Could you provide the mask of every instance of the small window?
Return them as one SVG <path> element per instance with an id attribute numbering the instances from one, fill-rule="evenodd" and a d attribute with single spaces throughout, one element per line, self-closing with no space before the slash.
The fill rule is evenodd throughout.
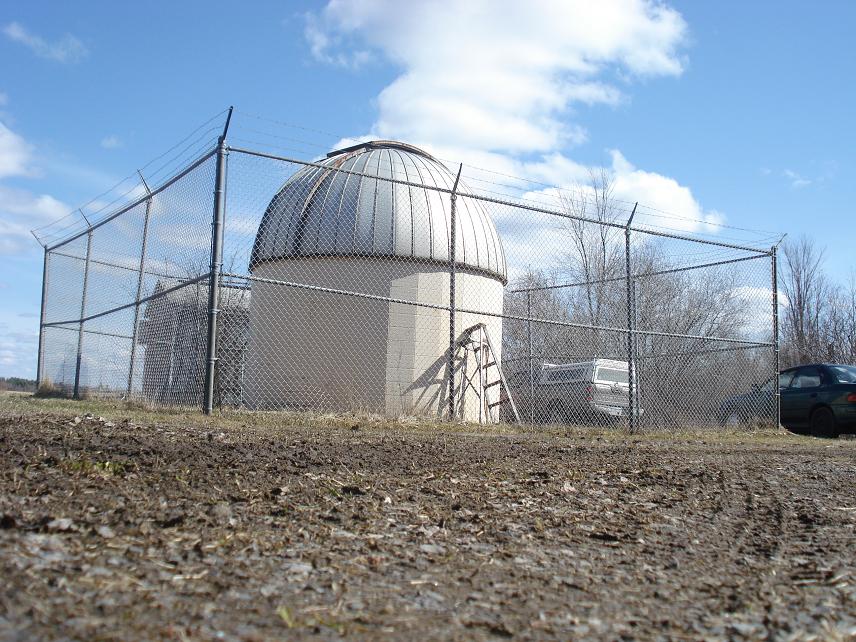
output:
<path id="1" fill-rule="evenodd" d="M 597 371 L 596 380 L 614 383 L 620 383 L 627 384 L 629 380 L 628 371 L 615 368 L 600 367 Z"/>
<path id="2" fill-rule="evenodd" d="M 803 368 L 798 371 L 791 386 L 793 388 L 803 389 L 810 388 L 815 388 L 821 386 L 822 380 L 820 371 L 815 367 L 811 367 L 807 368 Z"/>
<path id="3" fill-rule="evenodd" d="M 789 388 L 794 377 L 795 371 L 789 371 L 779 374 L 779 389 Z"/>
<path id="4" fill-rule="evenodd" d="M 544 381 L 548 383 L 557 383 L 578 381 L 583 378 L 585 370 L 582 368 L 572 368 L 570 369 L 557 369 L 546 371 L 544 374 Z"/>

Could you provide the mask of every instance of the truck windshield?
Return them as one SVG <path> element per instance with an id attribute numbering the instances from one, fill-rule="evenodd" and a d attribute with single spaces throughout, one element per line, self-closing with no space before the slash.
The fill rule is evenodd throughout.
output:
<path id="1" fill-rule="evenodd" d="M 615 368 L 601 367 L 597 369 L 596 381 L 605 381 L 615 383 L 619 383 L 628 384 L 628 371 Z"/>

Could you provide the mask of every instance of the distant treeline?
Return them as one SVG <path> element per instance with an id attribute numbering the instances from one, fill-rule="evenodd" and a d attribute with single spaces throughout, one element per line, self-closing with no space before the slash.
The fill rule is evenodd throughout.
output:
<path id="1" fill-rule="evenodd" d="M 781 313 L 780 318 L 780 346 L 782 367 L 819 362 L 827 362 L 856 365 L 856 268 L 843 280 L 835 280 L 826 273 L 824 266 L 824 249 L 805 236 L 784 244 L 780 276 Z"/>
<path id="2" fill-rule="evenodd" d="M 36 382 L 33 380 L 17 377 L 0 377 L 0 391 L 10 391 L 31 392 L 35 392 L 36 388 Z"/>

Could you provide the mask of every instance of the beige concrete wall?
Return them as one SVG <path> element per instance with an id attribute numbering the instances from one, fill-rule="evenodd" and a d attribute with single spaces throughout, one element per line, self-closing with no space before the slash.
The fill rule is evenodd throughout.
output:
<path id="1" fill-rule="evenodd" d="M 447 398 L 449 330 L 448 311 L 396 304 L 390 304 L 390 328 L 387 359 L 387 411 L 393 414 L 419 414 L 442 415 L 447 411 Z M 405 279 L 393 280 L 390 297 L 402 298 L 440 305 L 449 305 L 449 275 L 440 266 L 428 272 L 423 265 L 422 271 Z M 498 313 L 502 310 L 503 288 L 501 283 L 482 275 L 464 271 L 457 271 L 456 300 L 458 308 Z M 502 318 L 487 315 L 457 312 L 455 335 L 459 338 L 466 329 L 480 322 L 487 324 L 494 345 L 501 356 Z M 463 399 L 457 399 L 460 416 L 467 420 L 479 420 L 478 399 L 472 392 Z M 464 352 L 460 350 L 455 359 L 456 378 L 455 387 L 459 391 L 463 370 Z M 475 372 L 474 354 L 469 354 L 467 374 L 472 377 Z M 498 387 L 489 388 L 490 401 L 497 399 Z M 488 374 L 485 384 L 496 378 L 497 371 L 494 367 Z"/>
<path id="2" fill-rule="evenodd" d="M 251 408 L 280 408 L 284 407 L 381 412 L 391 415 L 412 414 L 442 415 L 446 410 L 448 338 L 448 311 L 312 291 L 255 281 L 250 312 L 250 340 L 245 378 L 246 401 Z M 448 305 L 449 277 L 443 266 L 412 261 L 382 261 L 374 259 L 329 257 L 271 262 L 256 267 L 255 276 L 441 305 Z M 503 284 L 482 275 L 459 269 L 456 290 L 457 307 L 494 312 L 502 311 Z M 502 319 L 481 314 L 458 313 L 456 336 L 479 321 L 487 323 L 495 347 L 501 352 Z M 479 420 L 478 401 L 471 393 L 460 403 L 465 419 Z M 492 400 L 498 396 L 498 385 L 489 389 Z M 455 381 L 458 388 L 463 371 L 459 370 Z M 470 373 L 474 362 L 470 354 Z"/>

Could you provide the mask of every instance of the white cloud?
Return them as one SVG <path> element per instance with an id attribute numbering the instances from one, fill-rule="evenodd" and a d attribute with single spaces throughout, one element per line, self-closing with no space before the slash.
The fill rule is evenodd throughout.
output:
<path id="1" fill-rule="evenodd" d="M 366 51 L 399 67 L 399 74 L 377 96 L 378 117 L 368 134 L 341 141 L 340 147 L 371 138 L 398 138 L 420 146 L 455 169 L 458 161 L 465 162 L 464 178 L 468 189 L 527 199 L 560 210 L 559 192 L 543 186 L 578 189 L 590 181 L 589 167 L 570 158 L 565 150 L 588 139 L 575 111 L 576 105 L 613 106 L 624 101 L 633 82 L 640 78 L 681 75 L 686 64 L 682 51 L 687 39 L 687 27 L 680 14 L 663 3 L 646 0 L 606 0 L 597 4 L 581 0 L 563 0 L 522 3 L 512 1 L 456 3 L 451 0 L 399 4 L 390 0 L 330 1 L 320 14 L 307 16 L 306 36 L 312 53 L 321 62 L 352 67 L 351 52 Z M 717 232 L 724 215 L 700 205 L 690 188 L 672 177 L 636 168 L 616 149 L 609 165 L 615 198 L 650 206 L 636 221 L 691 232 Z M 499 205 L 488 208 L 503 238 L 511 272 L 568 250 L 560 218 L 532 213 L 525 220 Z"/>
<path id="2" fill-rule="evenodd" d="M 614 105 L 624 97 L 613 80 L 618 73 L 633 77 L 679 75 L 685 66 L 679 51 L 686 38 L 686 25 L 678 13 L 662 4 L 643 0 L 615 0 L 592 3 L 585 0 L 544 0 L 530 4 L 513 1 L 460 3 L 450 0 L 428 3 L 402 3 L 391 0 L 331 1 L 320 14 L 307 17 L 306 35 L 312 54 L 322 62 L 353 65 L 354 55 L 365 59 L 369 50 L 401 67 L 401 74 L 378 95 L 379 116 L 372 133 L 378 136 L 403 138 L 414 143 L 512 153 L 547 152 L 584 139 L 584 129 L 566 121 L 574 103 Z"/>
<path id="3" fill-rule="evenodd" d="M 0 122 L 0 178 L 15 176 L 31 176 L 34 172 L 31 165 L 33 158 L 33 147 L 20 136 Z"/>
<path id="4" fill-rule="evenodd" d="M 568 158 L 560 153 L 554 153 L 542 157 L 541 161 L 525 163 L 523 168 L 526 176 L 547 184 L 559 186 L 571 186 L 586 182 L 589 178 L 589 168 Z"/>
<path id="5" fill-rule="evenodd" d="M 88 50 L 81 40 L 71 34 L 67 34 L 55 42 L 49 42 L 37 35 L 30 32 L 17 22 L 12 22 L 3 27 L 3 32 L 7 38 L 25 46 L 38 56 L 42 58 L 66 64 L 81 62 L 88 54 Z"/>
<path id="6" fill-rule="evenodd" d="M 590 170 L 560 151 L 586 140 L 587 132 L 574 118 L 574 104 L 612 106 L 624 100 L 624 86 L 615 78 L 679 75 L 686 64 L 680 51 L 687 38 L 687 27 L 680 14 L 663 4 L 646 0 L 570 1 L 454 3 L 450 0 L 428 3 L 395 3 L 390 0 L 330 1 L 320 15 L 308 15 L 306 33 L 312 54 L 321 61 L 343 64 L 337 57 L 367 48 L 402 68 L 400 74 L 377 96 L 378 116 L 368 137 L 397 138 L 417 144 L 441 159 L 453 159 L 469 165 L 464 175 L 473 191 L 516 191 L 529 199 L 556 207 L 556 193 L 511 177 L 518 176 L 567 189 L 587 183 Z M 615 197 L 666 211 L 675 218 L 656 222 L 685 231 L 711 231 L 724 219 L 717 211 L 704 209 L 687 186 L 670 177 L 632 167 L 619 151 L 611 151 Z M 475 167 L 486 168 L 499 174 L 480 173 Z"/>
<path id="7" fill-rule="evenodd" d="M 782 173 L 783 176 L 788 179 L 792 188 L 798 189 L 810 185 L 813 181 L 802 176 L 793 170 L 785 169 Z"/>
<path id="8" fill-rule="evenodd" d="M 609 176 L 616 204 L 624 211 L 618 213 L 618 222 L 623 223 L 633 203 L 637 201 L 641 204 L 633 225 L 645 228 L 652 225 L 667 227 L 673 230 L 692 233 L 718 231 L 717 225 L 722 222 L 724 216 L 714 210 L 706 210 L 694 197 L 690 188 L 667 176 L 637 169 L 620 152 L 612 150 L 612 166 L 604 168 Z M 566 223 L 562 218 L 534 211 L 521 218 L 519 210 L 488 203 L 487 208 L 501 235 L 512 280 L 525 272 L 529 267 L 544 268 L 558 264 L 557 258 L 568 254 L 570 243 Z M 521 197 L 522 201 L 560 212 L 566 209 L 564 201 L 569 196 L 568 189 L 587 195 L 588 203 L 594 203 L 594 196 L 591 187 L 587 186 L 591 169 L 560 154 L 552 154 L 535 163 L 519 163 L 516 170 L 523 175 L 559 187 L 525 191 Z M 618 230 L 617 234 L 623 243 L 623 234 Z M 594 216 L 593 210 L 586 215 Z"/>
<path id="9" fill-rule="evenodd" d="M 100 142 L 100 146 L 105 149 L 114 149 L 122 147 L 123 143 L 119 137 L 115 135 L 110 135 L 103 138 Z"/>
<path id="10" fill-rule="evenodd" d="M 25 189 L 17 189 L 0 183 L 0 255 L 17 254 L 35 245 L 30 230 L 53 222 L 67 215 L 71 208 L 48 194 L 37 194 Z M 0 179 L 12 177 L 33 177 L 39 175 L 34 165 L 34 147 L 23 138 L 0 122 Z"/>
<path id="11" fill-rule="evenodd" d="M 371 60 L 371 54 L 366 50 L 362 49 L 354 51 L 339 51 L 331 54 L 331 50 L 341 44 L 341 39 L 325 30 L 319 20 L 312 14 L 306 14 L 306 22 L 304 32 L 305 37 L 310 46 L 310 50 L 313 56 L 318 60 L 325 63 L 348 68 L 358 68 Z"/>
<path id="12" fill-rule="evenodd" d="M 682 185 L 675 179 L 660 174 L 636 169 L 618 150 L 611 150 L 614 194 L 616 198 L 629 202 L 638 202 L 646 207 L 640 207 L 640 213 L 652 217 L 646 222 L 688 232 L 715 232 L 724 221 L 724 216 L 716 210 L 705 210 L 693 195 L 689 187 Z"/>
<path id="13" fill-rule="evenodd" d="M 4 92 L 0 92 L 0 106 L 6 106 L 8 103 L 8 95 Z"/>
<path id="14" fill-rule="evenodd" d="M 29 191 L 0 185 L 0 255 L 14 254 L 35 246 L 35 242 L 30 232 L 33 228 L 51 223 L 71 211 L 69 206 L 47 194 L 35 194 Z"/>

